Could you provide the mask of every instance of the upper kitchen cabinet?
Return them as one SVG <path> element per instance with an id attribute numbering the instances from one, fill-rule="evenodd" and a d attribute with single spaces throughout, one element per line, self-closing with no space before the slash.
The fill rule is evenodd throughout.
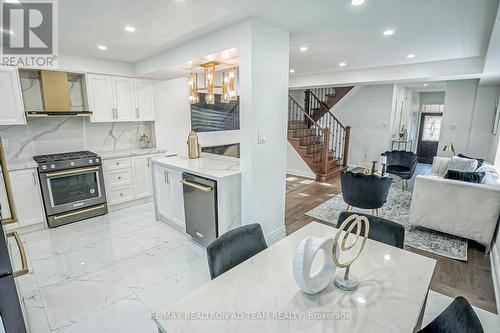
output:
<path id="1" fill-rule="evenodd" d="M 153 85 L 151 80 L 133 79 L 132 78 L 92 74 L 87 74 L 89 102 L 92 113 L 91 122 L 112 122 L 135 121 L 154 121 L 154 115 Z"/>
<path id="2" fill-rule="evenodd" d="M 88 93 L 89 107 L 93 114 L 91 118 L 91 122 L 110 122 L 114 121 L 115 117 L 112 80 L 110 76 L 89 74 L 87 76 Z"/>
<path id="3" fill-rule="evenodd" d="M 142 121 L 154 121 L 154 102 L 153 81 L 145 79 L 135 79 L 134 84 L 136 107 L 136 118 Z"/>
<path id="4" fill-rule="evenodd" d="M 19 125 L 26 124 L 21 89 L 18 72 L 16 68 L 6 67 L 0 67 L 0 100 L 2 104 L 0 115 L 0 125 Z"/>

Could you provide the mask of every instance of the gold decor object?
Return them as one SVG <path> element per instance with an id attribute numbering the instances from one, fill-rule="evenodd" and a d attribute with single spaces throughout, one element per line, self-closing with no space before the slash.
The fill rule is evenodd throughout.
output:
<path id="1" fill-rule="evenodd" d="M 340 226 L 335 237 L 332 253 L 332 257 L 335 264 L 338 268 L 345 268 L 345 272 L 343 276 L 336 275 L 334 280 L 335 285 L 340 289 L 347 291 L 355 290 L 359 284 L 358 279 L 350 273 L 350 266 L 359 258 L 368 238 L 369 230 L 369 220 L 364 216 L 353 214 L 346 219 Z M 339 259 L 341 253 L 337 253 L 338 250 L 345 252 L 351 250 L 357 245 L 360 240 L 361 242 L 353 258 L 341 263 Z M 348 243 L 350 236 L 355 236 L 351 243 Z M 351 234 L 351 231 L 356 227 L 356 234 Z M 364 231 L 362 236 L 361 234 L 361 230 L 364 225 Z M 340 236 L 343 236 L 342 240 L 340 242 Z"/>
<path id="2" fill-rule="evenodd" d="M 216 84 L 216 67 L 222 64 L 216 61 L 212 61 L 199 65 L 204 68 L 203 76 L 204 74 L 203 82 L 205 87 L 199 88 L 198 85 L 198 73 L 190 73 L 188 81 L 190 91 L 189 96 L 189 104 L 196 104 L 200 102 L 199 96 L 198 92 L 205 92 L 205 103 L 210 104 L 215 104 L 215 89 L 222 89 L 221 100 L 222 103 L 228 103 L 232 101 L 237 101 L 236 82 L 237 71 L 235 67 L 230 68 L 226 71 L 222 72 L 221 79 L 221 84 Z"/>
<path id="3" fill-rule="evenodd" d="M 443 149 L 444 152 L 452 152 L 454 156 L 455 155 L 456 155 L 455 149 L 454 148 L 453 143 L 450 142 L 450 144 L 445 145 Z"/>
<path id="4" fill-rule="evenodd" d="M 201 154 L 201 147 L 198 142 L 198 138 L 197 134 L 193 131 L 191 131 L 188 136 L 187 145 L 188 143 L 188 157 L 191 159 L 195 159 L 200 158 Z"/>
<path id="5" fill-rule="evenodd" d="M 372 175 L 372 173 L 371 169 L 367 168 L 364 168 L 363 173 L 364 174 L 368 176 Z"/>

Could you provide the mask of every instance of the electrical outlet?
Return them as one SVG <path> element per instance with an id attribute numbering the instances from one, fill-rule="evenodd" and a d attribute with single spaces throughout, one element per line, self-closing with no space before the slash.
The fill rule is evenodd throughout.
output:
<path id="1" fill-rule="evenodd" d="M 258 135 L 258 144 L 262 144 L 266 142 L 266 133 L 264 132 L 259 132 Z"/>

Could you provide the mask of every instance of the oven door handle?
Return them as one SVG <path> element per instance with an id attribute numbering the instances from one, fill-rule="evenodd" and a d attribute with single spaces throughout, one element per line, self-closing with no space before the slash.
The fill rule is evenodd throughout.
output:
<path id="1" fill-rule="evenodd" d="M 18 247 L 20 254 L 21 258 L 22 268 L 12 273 L 13 278 L 19 277 L 28 273 L 29 271 L 26 254 L 23 243 L 22 242 L 18 233 L 18 232 L 13 231 L 15 232 L 10 232 L 6 233 L 6 238 L 12 237 L 14 238 Z"/>
<path id="2" fill-rule="evenodd" d="M 99 171 L 100 169 L 100 167 L 91 167 L 89 168 L 83 168 L 65 171 L 56 172 L 48 173 L 46 174 L 47 178 L 61 176 L 75 174 L 84 172 Z"/>

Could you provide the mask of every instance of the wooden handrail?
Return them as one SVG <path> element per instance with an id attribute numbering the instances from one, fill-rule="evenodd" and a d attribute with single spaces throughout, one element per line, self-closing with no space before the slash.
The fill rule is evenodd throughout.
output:
<path id="1" fill-rule="evenodd" d="M 289 95 L 289 98 L 308 119 L 320 129 L 322 128 L 311 116 L 307 114 L 303 108 L 296 102 L 294 98 Z"/>
<path id="2" fill-rule="evenodd" d="M 323 101 L 322 101 L 310 90 L 307 91 L 318 101 L 319 105 L 321 105 L 324 109 L 326 112 L 324 113 L 328 113 L 335 119 L 333 120 L 337 121 L 342 128 L 346 128 L 345 127 L 338 119 L 338 118 L 333 115 L 330 111 L 330 110 Z"/>
<path id="3" fill-rule="evenodd" d="M 343 157 L 342 166 L 345 168 L 347 166 L 348 160 L 349 150 L 350 136 L 350 132 L 351 128 L 352 127 L 349 126 L 345 127 L 345 129 L 344 146 L 343 149 Z"/>

